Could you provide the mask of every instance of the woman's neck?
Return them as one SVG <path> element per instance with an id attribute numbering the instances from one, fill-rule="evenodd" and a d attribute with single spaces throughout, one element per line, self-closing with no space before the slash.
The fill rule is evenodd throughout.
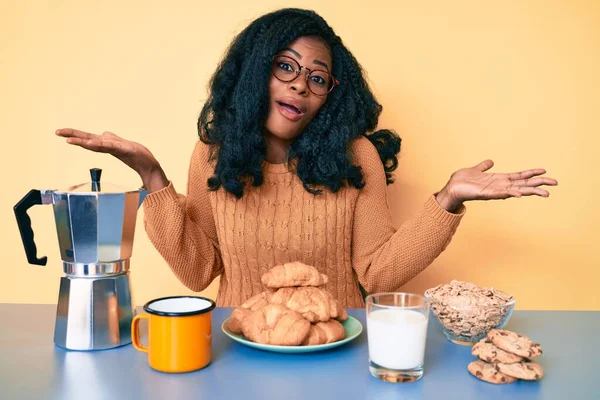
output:
<path id="1" fill-rule="evenodd" d="M 273 135 L 266 131 L 264 135 L 267 147 L 266 156 L 266 161 L 273 164 L 280 164 L 285 163 L 288 159 L 288 151 L 291 140 L 282 139 L 277 137 Z"/>

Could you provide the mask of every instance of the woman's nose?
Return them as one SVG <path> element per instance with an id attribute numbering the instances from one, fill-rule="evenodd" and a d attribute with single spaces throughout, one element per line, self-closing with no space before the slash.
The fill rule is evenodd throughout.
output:
<path id="1" fill-rule="evenodd" d="M 294 80 L 289 83 L 291 89 L 296 92 L 302 95 L 307 94 L 308 92 L 308 85 L 307 76 L 309 72 L 310 71 L 300 71 L 300 74 Z"/>

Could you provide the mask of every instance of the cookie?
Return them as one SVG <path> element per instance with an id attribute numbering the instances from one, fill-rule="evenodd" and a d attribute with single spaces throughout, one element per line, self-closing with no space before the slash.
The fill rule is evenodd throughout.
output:
<path id="1" fill-rule="evenodd" d="M 538 380 L 542 378 L 544 373 L 543 368 L 538 363 L 525 361 L 523 362 L 510 364 L 500 363 L 495 363 L 495 368 L 500 372 L 508 376 L 524 380 Z"/>
<path id="2" fill-rule="evenodd" d="M 500 329 L 491 329 L 487 336 L 492 342 L 495 345 L 501 349 L 525 358 L 530 359 L 538 356 L 542 354 L 542 348 L 540 344 L 534 342 L 529 338 L 523 335 L 511 331 Z"/>
<path id="3" fill-rule="evenodd" d="M 477 360 L 470 363 L 467 368 L 470 373 L 477 378 L 481 380 L 489 383 L 498 384 L 503 384 L 515 382 L 517 379 L 513 377 L 505 375 L 496 369 L 493 364 L 485 362 L 481 360 Z"/>
<path id="4" fill-rule="evenodd" d="M 485 337 L 472 347 L 471 353 L 482 360 L 491 363 L 501 363 L 508 364 L 517 363 L 523 361 L 523 357 L 505 351 L 499 348 L 491 342 L 491 340 Z"/>

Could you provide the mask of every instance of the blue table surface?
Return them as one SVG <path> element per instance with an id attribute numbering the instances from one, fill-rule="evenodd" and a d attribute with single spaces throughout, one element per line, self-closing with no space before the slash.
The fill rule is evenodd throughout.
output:
<path id="1" fill-rule="evenodd" d="M 0 399 L 285 399 L 499 399 L 600 399 L 600 311 L 515 311 L 506 328 L 524 333 L 543 345 L 544 353 L 538 360 L 545 370 L 544 379 L 534 382 L 521 381 L 505 385 L 494 385 L 477 380 L 467 372 L 467 365 L 476 358 L 470 354 L 470 348 L 454 344 L 445 339 L 435 319 L 430 319 L 426 348 L 424 377 L 420 381 L 402 384 L 382 382 L 371 376 L 368 370 L 368 351 L 364 309 L 349 309 L 349 314 L 360 320 L 364 327 L 363 333 L 351 343 L 327 351 L 304 354 L 280 354 L 254 349 L 235 342 L 221 332 L 221 324 L 229 315 L 232 309 L 218 308 L 213 311 L 213 356 L 211 364 L 204 369 L 186 374 L 168 374 L 155 371 L 148 366 L 146 354 L 136 351 L 131 345 L 109 350 L 89 352 L 66 351 L 52 344 L 56 305 L 0 304 Z"/>

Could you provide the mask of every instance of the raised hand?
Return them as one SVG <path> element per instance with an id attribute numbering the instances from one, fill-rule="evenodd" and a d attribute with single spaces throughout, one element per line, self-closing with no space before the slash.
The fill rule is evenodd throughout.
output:
<path id="1" fill-rule="evenodd" d="M 534 169 L 511 173 L 493 173 L 485 172 L 492 168 L 494 164 L 492 160 L 486 160 L 473 167 L 461 169 L 453 173 L 449 181 L 436 197 L 441 206 L 449 211 L 455 211 L 464 201 L 479 200 L 492 200 L 535 195 L 548 198 L 549 192 L 539 186 L 555 186 L 559 183 L 554 179 L 541 176 L 547 172 L 543 169 Z"/>
<path id="2" fill-rule="evenodd" d="M 56 130 L 56 135 L 67 138 L 67 143 L 81 147 L 91 151 L 111 154 L 123 162 L 138 173 L 142 179 L 145 188 L 151 192 L 161 189 L 168 185 L 168 181 L 159 163 L 150 151 L 145 147 L 138 143 L 124 139 L 110 132 L 105 132 L 101 135 L 99 135 L 68 128 Z"/>

